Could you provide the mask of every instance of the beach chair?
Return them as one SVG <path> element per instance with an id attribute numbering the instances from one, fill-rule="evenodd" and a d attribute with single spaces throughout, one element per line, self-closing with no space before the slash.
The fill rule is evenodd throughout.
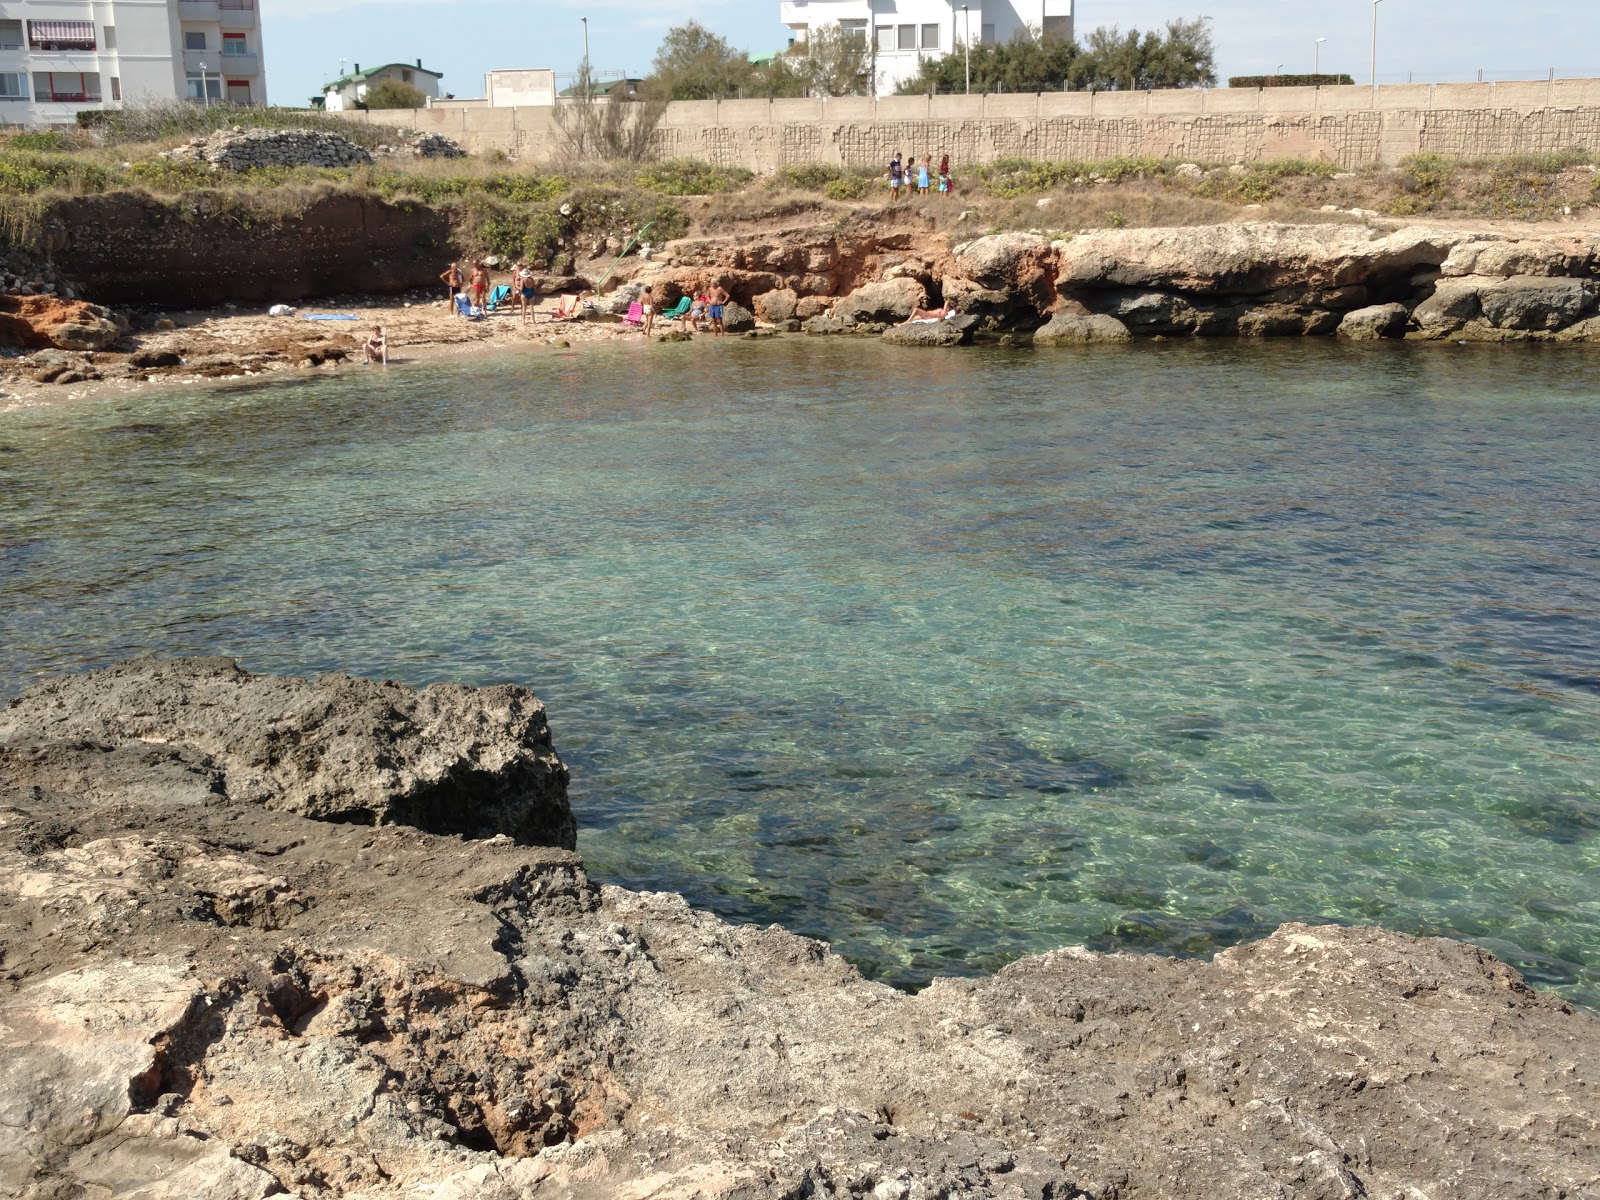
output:
<path id="1" fill-rule="evenodd" d="M 660 317 L 665 320 L 680 320 L 686 318 L 692 307 L 692 297 L 685 295 L 674 308 L 663 312 Z"/>
<path id="2" fill-rule="evenodd" d="M 464 293 L 458 293 L 455 298 L 457 314 L 465 319 L 482 319 L 483 311 L 479 308 L 472 305 L 469 297 Z"/>
<path id="3" fill-rule="evenodd" d="M 634 301 L 630 305 L 624 320 L 627 325 L 642 326 L 644 320 L 642 302 Z"/>
<path id="4" fill-rule="evenodd" d="M 512 289 L 507 285 L 499 285 L 493 288 L 487 302 L 487 310 L 492 313 L 497 312 L 501 305 L 512 298 Z"/>
<path id="5" fill-rule="evenodd" d="M 578 297 L 574 295 L 562 295 L 557 298 L 557 307 L 551 315 L 551 320 L 568 320 L 578 316 Z"/>

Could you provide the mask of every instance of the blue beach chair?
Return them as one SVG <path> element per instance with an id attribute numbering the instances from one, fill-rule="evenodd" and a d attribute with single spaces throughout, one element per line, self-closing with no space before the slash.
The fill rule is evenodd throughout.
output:
<path id="1" fill-rule="evenodd" d="M 472 305 L 468 296 L 464 293 L 458 293 L 455 297 L 457 315 L 472 320 L 481 319 L 484 314 L 482 309 Z"/>
<path id="2" fill-rule="evenodd" d="M 507 285 L 500 285 L 493 288 L 487 303 L 487 310 L 492 313 L 497 311 L 501 305 L 512 298 L 512 289 Z"/>

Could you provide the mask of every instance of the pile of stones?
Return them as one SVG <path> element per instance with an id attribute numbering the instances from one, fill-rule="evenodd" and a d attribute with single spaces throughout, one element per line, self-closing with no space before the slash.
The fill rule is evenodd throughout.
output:
<path id="1" fill-rule="evenodd" d="M 229 130 L 219 130 L 206 137 L 194 139 L 185 146 L 167 152 L 162 156 L 177 161 L 204 161 L 214 169 L 240 171 L 276 166 L 347 167 L 372 163 L 372 155 L 363 147 L 337 134 L 311 129 L 246 129 L 236 126 Z"/>
<path id="2" fill-rule="evenodd" d="M 423 158 L 461 158 L 467 156 L 467 152 L 457 143 L 441 134 L 402 129 L 395 131 L 396 143 L 377 146 L 375 154 L 380 157 L 401 156 Z"/>

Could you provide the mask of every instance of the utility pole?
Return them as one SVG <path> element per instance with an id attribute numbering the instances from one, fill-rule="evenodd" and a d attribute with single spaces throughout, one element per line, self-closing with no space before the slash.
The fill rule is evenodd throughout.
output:
<path id="1" fill-rule="evenodd" d="M 1315 44 L 1314 69 L 1313 76 L 1320 76 L 1320 46 L 1327 40 L 1326 37 L 1317 37 Z"/>
<path id="2" fill-rule="evenodd" d="M 1378 7 L 1384 0 L 1373 0 L 1372 49 L 1371 69 L 1372 87 L 1375 92 L 1377 88 L 1377 74 L 1376 70 L 1377 56 L 1378 22 Z"/>
<path id="3" fill-rule="evenodd" d="M 965 57 L 965 72 L 966 78 L 965 85 L 966 95 L 971 94 L 970 47 L 971 42 L 970 35 L 970 7 L 966 4 L 962 4 L 962 10 L 965 21 L 964 39 Z"/>
<path id="4" fill-rule="evenodd" d="M 206 63 L 202 61 L 198 64 L 202 75 L 202 95 L 203 107 L 209 109 L 208 67 Z"/>

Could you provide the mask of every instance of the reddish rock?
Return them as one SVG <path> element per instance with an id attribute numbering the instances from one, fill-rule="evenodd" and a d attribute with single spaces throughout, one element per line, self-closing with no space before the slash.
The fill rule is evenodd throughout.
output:
<path id="1" fill-rule="evenodd" d="M 106 308 L 83 301 L 67 300 L 51 295 L 18 296 L 0 295 L 0 345 L 33 349 L 56 348 L 81 351 L 102 349 L 116 340 L 123 331 Z"/>

